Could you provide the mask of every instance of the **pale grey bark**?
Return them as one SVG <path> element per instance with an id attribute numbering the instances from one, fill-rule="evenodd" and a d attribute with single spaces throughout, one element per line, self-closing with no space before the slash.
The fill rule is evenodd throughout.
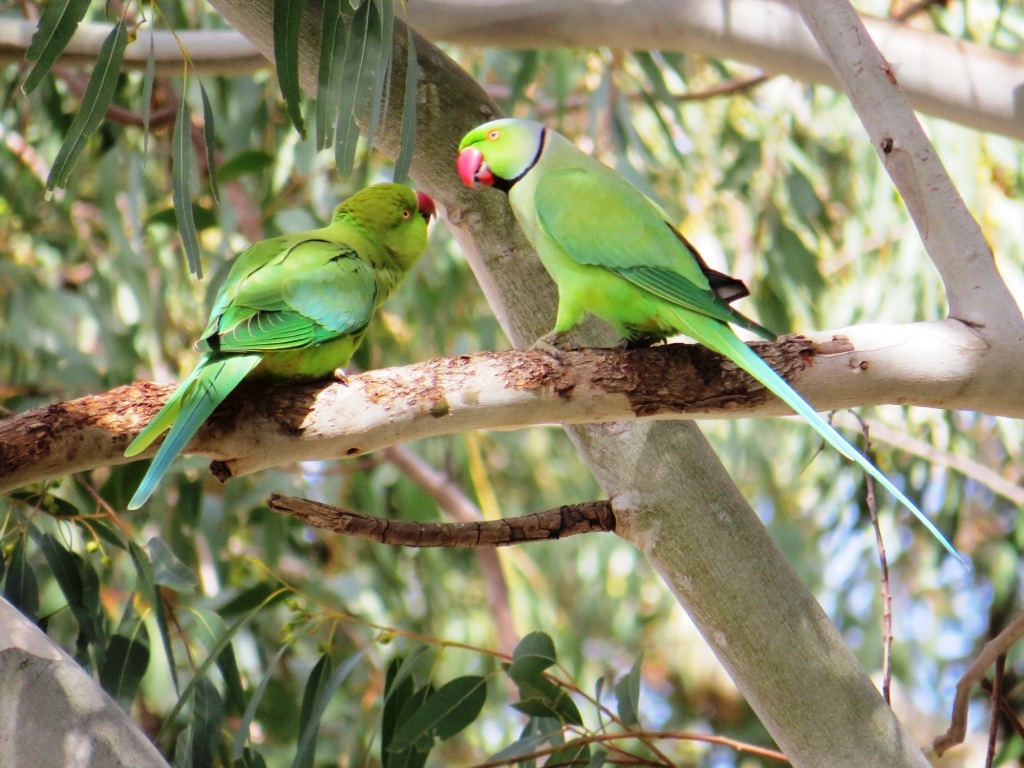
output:
<path id="1" fill-rule="evenodd" d="M 0 764 L 6 768 L 169 768 L 168 764 L 132 720 L 69 655 L 56 645 L 31 621 L 0 596 L 0 689 L 2 696 L 0 707 Z"/>

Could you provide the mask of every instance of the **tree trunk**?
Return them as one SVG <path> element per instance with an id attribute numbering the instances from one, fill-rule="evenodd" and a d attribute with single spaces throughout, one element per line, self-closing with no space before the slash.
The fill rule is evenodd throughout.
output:
<path id="1" fill-rule="evenodd" d="M 617 506 L 622 535 L 639 547 L 666 581 L 777 742 L 796 766 L 927 766 L 927 761 L 882 699 L 833 626 L 742 497 L 695 425 L 688 423 L 649 422 L 573 427 L 569 431 L 598 480 Z M 421 69 L 416 153 L 411 175 L 446 208 L 449 221 L 506 332 L 517 345 L 528 344 L 550 328 L 555 306 L 554 288 L 515 227 L 505 201 L 495 192 L 464 190 L 453 169 L 458 141 L 467 130 L 499 113 L 477 84 L 436 48 L 417 37 L 417 52 Z M 272 56 L 272 0 L 213 0 L 212 4 L 268 57 Z M 315 93 L 318 2 L 309 2 L 300 45 L 300 66 L 303 88 Z M 397 150 L 400 95 L 393 93 L 377 145 L 392 156 Z M 396 30 L 394 86 L 404 82 L 406 36 L 401 25 Z M 585 344 L 610 343 L 608 333 L 589 326 L 578 336 Z"/>

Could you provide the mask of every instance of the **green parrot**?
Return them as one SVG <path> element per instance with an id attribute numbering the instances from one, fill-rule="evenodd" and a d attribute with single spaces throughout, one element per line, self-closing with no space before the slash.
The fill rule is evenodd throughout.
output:
<path id="1" fill-rule="evenodd" d="M 345 382 L 343 369 L 361 342 L 375 310 L 394 292 L 427 247 L 427 221 L 436 212 L 430 196 L 399 184 L 376 184 L 350 197 L 335 209 L 331 223 L 323 228 L 256 242 L 237 257 L 216 297 L 206 329 L 195 346 L 205 354 L 173 396 L 124 451 L 127 458 L 141 453 L 163 433 L 170 430 L 127 508 L 135 510 L 145 503 L 175 458 L 221 401 L 249 374 L 291 381 L 324 378 L 333 374 Z"/>
<path id="2" fill-rule="evenodd" d="M 535 121 L 503 118 L 480 125 L 461 140 L 456 169 L 466 186 L 481 184 L 505 191 L 516 219 L 558 288 L 559 303 L 554 329 L 534 345 L 557 355 L 557 342 L 589 313 L 609 323 L 624 339 L 627 346 L 643 346 L 679 333 L 690 337 L 736 363 L 801 416 L 834 448 L 864 469 L 911 511 L 953 556 L 963 562 L 953 546 L 915 504 L 829 424 L 815 410 L 731 330 L 732 323 L 773 341 L 776 335 L 733 309 L 728 302 L 748 294 L 742 283 L 708 268 L 692 245 L 677 230 L 660 207 L 613 170 L 588 155 L 563 136 Z"/>

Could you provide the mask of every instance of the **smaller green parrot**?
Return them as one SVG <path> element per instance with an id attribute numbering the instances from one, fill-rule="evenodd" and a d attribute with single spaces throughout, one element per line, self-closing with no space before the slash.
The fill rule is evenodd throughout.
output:
<path id="1" fill-rule="evenodd" d="M 318 379 L 334 375 L 345 381 L 343 369 L 362 341 L 375 310 L 395 291 L 427 247 L 427 223 L 436 210 L 430 196 L 399 184 L 385 183 L 368 187 L 338 205 L 327 227 L 256 242 L 237 257 L 216 297 L 208 323 L 195 347 L 206 353 L 172 397 L 126 449 L 125 457 L 137 456 L 166 431 L 170 430 L 127 508 L 136 509 L 145 503 L 176 457 L 217 406 L 248 375 L 291 381 Z"/>
<path id="2" fill-rule="evenodd" d="M 519 224 L 558 288 L 559 303 L 554 329 L 534 345 L 557 355 L 557 342 L 589 313 L 609 323 L 631 346 L 646 345 L 676 334 L 685 334 L 734 362 L 799 414 L 837 451 L 863 468 L 912 512 L 952 555 L 965 562 L 929 518 L 873 464 L 860 453 L 730 329 L 734 323 L 772 341 L 776 335 L 732 308 L 728 302 L 748 294 L 740 281 L 709 269 L 694 248 L 678 231 L 660 207 L 613 170 L 581 150 L 566 138 L 536 121 L 503 118 L 477 127 L 462 139 L 456 166 L 465 185 L 483 184 L 504 191 Z"/>

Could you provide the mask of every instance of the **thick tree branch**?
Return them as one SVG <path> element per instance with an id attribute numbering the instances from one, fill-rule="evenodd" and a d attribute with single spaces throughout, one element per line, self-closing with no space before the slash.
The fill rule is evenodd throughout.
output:
<path id="1" fill-rule="evenodd" d="M 191 442 L 187 451 L 214 457 L 217 476 L 224 479 L 303 460 L 362 455 L 401 442 L 477 429 L 655 419 L 729 418 L 785 414 L 785 406 L 734 365 L 698 345 L 675 344 L 643 350 L 588 349 L 566 353 L 561 363 L 542 353 L 527 351 L 491 352 L 431 360 L 403 367 L 372 371 L 350 377 L 348 385 L 315 383 L 281 386 L 259 381 L 246 383 L 219 408 Z M 982 376 L 988 351 L 973 332 L 954 321 L 898 326 L 859 326 L 818 345 L 803 337 L 788 337 L 777 343 L 754 342 L 755 348 L 818 407 L 827 410 L 892 402 L 1024 416 L 1024 406 L 1013 390 Z M 0 421 L 0 491 L 97 467 L 125 463 L 122 450 L 163 404 L 174 387 L 140 382 L 102 394 L 49 405 Z"/>
<path id="2" fill-rule="evenodd" d="M 168 768 L 168 764 L 126 713 L 75 660 L 54 643 L 31 621 L 0 596 L 0 685 L 5 703 L 0 709 L 0 765 L 16 768 L 47 766 L 106 768 L 113 766 L 134 766 L 138 768 Z"/>
<path id="3" fill-rule="evenodd" d="M 563 506 L 559 508 L 512 518 L 456 523 L 421 523 L 375 517 L 301 498 L 273 494 L 268 501 L 269 507 L 275 511 L 297 517 L 312 526 L 384 544 L 417 548 L 436 547 L 484 549 L 541 541 L 550 541 L 586 533 L 615 531 L 615 517 L 610 502 L 598 501 Z"/>

